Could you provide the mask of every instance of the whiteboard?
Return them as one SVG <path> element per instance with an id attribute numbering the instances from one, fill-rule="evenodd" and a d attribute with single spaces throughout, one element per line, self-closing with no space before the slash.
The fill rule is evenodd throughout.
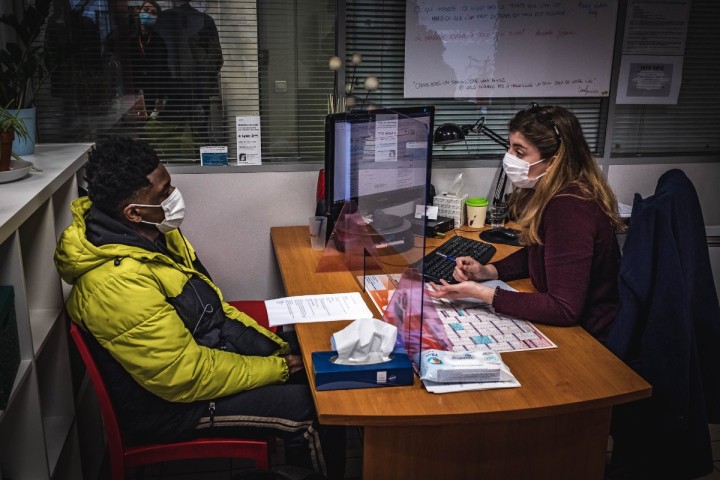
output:
<path id="1" fill-rule="evenodd" d="M 408 0 L 406 9 L 405 67 L 404 92 L 405 98 L 568 97 L 604 97 L 609 95 L 617 8 L 617 1 L 577 1 L 435 0 Z"/>

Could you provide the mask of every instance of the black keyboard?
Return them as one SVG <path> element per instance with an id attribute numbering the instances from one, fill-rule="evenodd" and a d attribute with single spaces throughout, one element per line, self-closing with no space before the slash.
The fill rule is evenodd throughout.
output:
<path id="1" fill-rule="evenodd" d="M 432 281 L 437 282 L 441 279 L 444 279 L 450 283 L 457 283 L 453 277 L 452 274 L 456 264 L 440 254 L 455 258 L 465 256 L 469 256 L 485 265 L 492 257 L 497 250 L 493 245 L 461 236 L 454 236 L 449 240 L 423 258 L 423 264 L 424 276 L 427 281 Z"/>

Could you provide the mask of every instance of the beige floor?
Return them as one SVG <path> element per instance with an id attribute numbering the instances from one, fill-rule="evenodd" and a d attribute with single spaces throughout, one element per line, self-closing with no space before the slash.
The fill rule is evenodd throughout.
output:
<path id="1" fill-rule="evenodd" d="M 232 480 L 233 475 L 249 467 L 241 462 L 223 459 L 219 460 L 176 462 L 150 466 L 146 467 L 143 478 L 149 480 Z M 357 428 L 347 428 L 347 457 L 346 480 L 357 480 L 361 479 L 362 451 L 361 430 Z M 710 425 L 713 455 L 715 468 L 713 472 L 697 480 L 720 480 L 720 425 Z M 281 465 L 283 460 L 282 445 L 279 444 L 271 456 L 271 465 Z M 129 472 L 127 478 L 133 478 L 132 472 Z M 612 446 L 612 442 L 609 442 L 609 450 Z M 610 450 L 608 456 L 612 454 Z"/>

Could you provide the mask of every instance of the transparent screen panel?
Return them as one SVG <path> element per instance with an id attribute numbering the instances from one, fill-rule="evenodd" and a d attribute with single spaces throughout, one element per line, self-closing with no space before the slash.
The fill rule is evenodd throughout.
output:
<path id="1" fill-rule="evenodd" d="M 425 213 L 430 172 L 429 165 L 432 146 L 432 111 L 416 116 L 392 109 L 380 110 L 347 116 L 347 121 L 337 121 L 330 133 L 334 135 L 332 145 L 334 157 L 340 159 L 333 166 L 333 177 L 325 180 L 333 182 L 334 201 L 344 199 L 342 210 L 331 222 L 333 226 L 324 252 L 317 268 L 318 272 L 348 271 L 372 300 L 385 321 L 398 327 L 398 346 L 406 350 L 417 367 L 422 344 L 424 283 L 421 273 L 425 244 Z"/>

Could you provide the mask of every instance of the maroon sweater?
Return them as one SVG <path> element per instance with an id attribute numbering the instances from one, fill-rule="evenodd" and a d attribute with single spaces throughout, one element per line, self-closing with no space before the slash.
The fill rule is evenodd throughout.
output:
<path id="1" fill-rule="evenodd" d="M 500 279 L 507 281 L 529 276 L 537 293 L 524 293 L 499 290 L 494 303 L 496 312 L 540 323 L 561 326 L 580 325 L 601 342 L 605 339 L 609 326 L 615 318 L 618 304 L 617 279 L 620 261 L 620 252 L 614 228 L 610 220 L 595 201 L 582 199 L 571 195 L 580 193 L 578 187 L 568 187 L 549 201 L 539 227 L 540 244 L 530 245 L 493 264 L 497 269 Z"/>

